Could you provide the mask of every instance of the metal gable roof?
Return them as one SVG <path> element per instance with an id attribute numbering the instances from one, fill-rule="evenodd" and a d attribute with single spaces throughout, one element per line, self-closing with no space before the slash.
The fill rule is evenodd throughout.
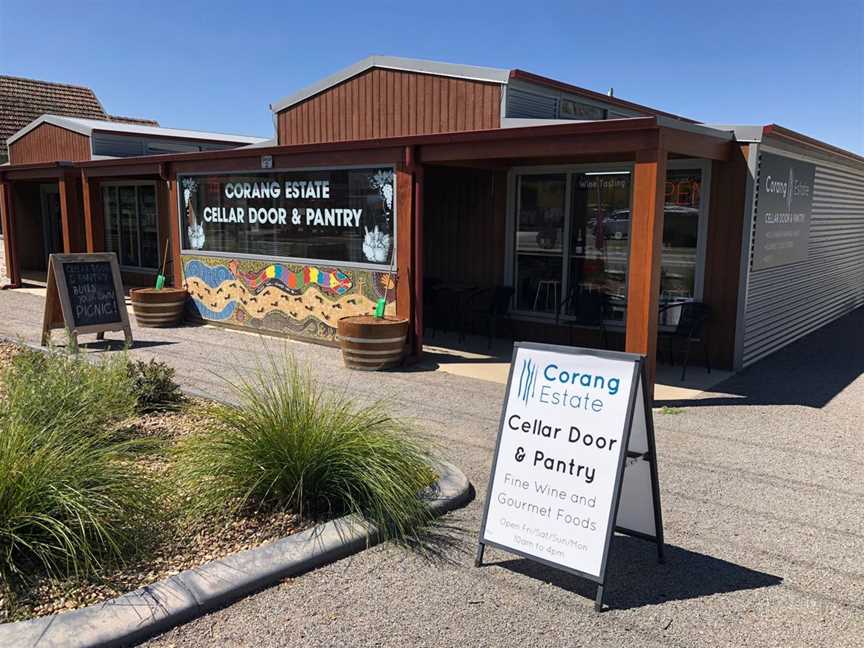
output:
<path id="1" fill-rule="evenodd" d="M 248 144 L 255 144 L 265 141 L 267 138 L 200 131 L 158 127 L 139 124 L 52 115 L 42 115 L 7 139 L 10 144 L 19 139 L 43 123 L 48 123 L 90 137 L 94 131 L 156 137 L 167 137 L 183 139 Z"/>
<path id="2" fill-rule="evenodd" d="M 490 83 L 506 84 L 510 77 L 510 70 L 488 67 L 455 64 L 419 59 L 373 55 L 316 82 L 291 95 L 272 103 L 271 110 L 276 113 L 373 68 L 379 68 L 466 79 Z"/>

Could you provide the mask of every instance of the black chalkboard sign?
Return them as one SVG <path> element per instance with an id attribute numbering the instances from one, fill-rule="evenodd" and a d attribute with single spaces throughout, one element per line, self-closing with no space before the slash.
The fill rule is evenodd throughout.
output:
<path id="1" fill-rule="evenodd" d="M 46 346 L 50 339 L 50 330 L 63 327 L 68 330 L 72 345 L 76 347 L 78 334 L 95 333 L 100 340 L 106 331 L 124 331 L 127 343 L 131 344 L 132 339 L 117 259 L 115 253 L 92 253 L 88 254 L 52 254 L 49 260 L 48 287 L 43 327 L 42 344 Z"/>
<path id="2" fill-rule="evenodd" d="M 80 327 L 121 322 L 118 300 L 114 285 L 114 279 L 110 261 L 98 261 L 96 262 L 82 262 L 64 263 L 62 266 L 72 310 L 73 323 L 76 328 Z"/>

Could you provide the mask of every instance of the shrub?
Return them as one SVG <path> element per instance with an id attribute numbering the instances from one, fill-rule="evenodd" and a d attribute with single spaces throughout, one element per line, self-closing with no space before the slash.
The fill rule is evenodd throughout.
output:
<path id="1" fill-rule="evenodd" d="M 175 370 L 164 362 L 152 359 L 148 362 L 138 361 L 129 361 L 128 366 L 128 373 L 132 383 L 132 388 L 137 400 L 137 410 L 141 413 L 147 413 L 172 409 L 176 408 L 184 399 L 181 389 L 174 379 Z"/>
<path id="2" fill-rule="evenodd" d="M 127 548 L 141 546 L 140 529 L 146 515 L 150 522 L 155 508 L 154 483 L 128 459 L 140 442 L 116 440 L 115 424 L 135 410 L 124 358 L 109 359 L 93 365 L 84 359 L 56 354 L 47 355 L 27 350 L 17 355 L 3 373 L 4 395 L 0 403 L 0 579 L 8 584 L 14 576 L 28 575 L 40 568 L 56 575 L 80 574 L 99 569 L 106 561 L 119 559 Z"/>
<path id="3" fill-rule="evenodd" d="M 241 404 L 237 407 L 225 406 L 215 409 L 213 425 L 201 433 L 181 440 L 177 447 L 178 477 L 198 513 L 209 514 L 248 507 L 290 510 L 310 518 L 356 513 L 377 525 L 386 538 L 417 539 L 417 533 L 431 521 L 431 513 L 417 494 L 434 480 L 428 449 L 407 436 L 405 426 L 389 416 L 381 405 L 359 406 L 344 394 L 326 395 L 308 373 L 287 357 L 281 362 L 271 359 L 267 365 L 232 386 Z"/>
<path id="4" fill-rule="evenodd" d="M 47 353 L 25 349 L 14 356 L 10 365 L 3 370 L 2 377 L 4 397 L 0 403 L 0 420 L 5 419 L 7 423 L 22 422 L 35 429 L 58 429 L 71 436 L 108 434 L 113 425 L 134 414 L 136 402 L 131 380 L 127 374 L 125 356 L 111 356 L 94 363 L 77 354 Z"/>

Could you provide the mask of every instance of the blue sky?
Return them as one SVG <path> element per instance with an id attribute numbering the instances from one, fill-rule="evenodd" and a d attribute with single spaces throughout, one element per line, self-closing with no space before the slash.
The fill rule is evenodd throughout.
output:
<path id="1" fill-rule="evenodd" d="M 165 126 L 270 136 L 273 130 L 268 104 L 369 54 L 385 54 L 527 70 L 604 92 L 613 86 L 617 96 L 708 122 L 778 124 L 864 154 L 864 0 L 807 2 L 739 1 L 652 2 L 623 0 L 612 2 L 405 2 L 221 2 L 175 1 L 47 2 L 0 0 L 0 73 L 92 86 L 109 113 L 158 119 Z"/>

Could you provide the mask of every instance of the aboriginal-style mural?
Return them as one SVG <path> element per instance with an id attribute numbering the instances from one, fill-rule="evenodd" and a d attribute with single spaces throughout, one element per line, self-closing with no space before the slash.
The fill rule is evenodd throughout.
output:
<path id="1" fill-rule="evenodd" d="M 343 316 L 371 313 L 379 299 L 387 298 L 387 315 L 395 315 L 395 277 L 386 272 L 284 263 L 268 263 L 264 261 L 238 260 L 199 256 L 183 256 L 184 277 L 195 313 L 200 319 L 259 330 L 305 337 L 324 342 L 335 341 L 337 321 Z"/>

